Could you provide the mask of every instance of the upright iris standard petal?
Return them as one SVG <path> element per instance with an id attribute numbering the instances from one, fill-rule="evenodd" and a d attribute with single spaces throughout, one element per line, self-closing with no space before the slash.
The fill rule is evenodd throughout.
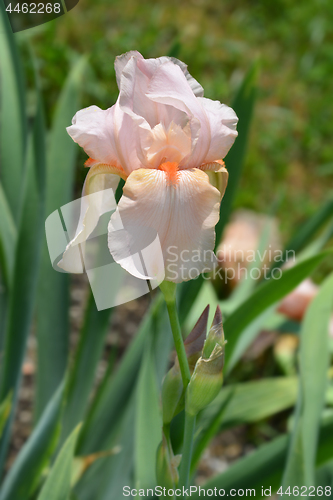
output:
<path id="1" fill-rule="evenodd" d="M 158 234 L 163 254 L 166 280 L 177 282 L 187 281 L 196 277 L 202 272 L 207 272 L 211 270 L 215 262 L 213 251 L 215 239 L 215 233 L 214 228 L 219 218 L 220 192 L 210 184 L 207 174 L 198 169 L 182 170 L 173 173 L 169 171 L 144 169 L 139 169 L 130 174 L 125 184 L 123 194 L 116 211 L 112 216 L 109 226 L 109 249 L 115 261 L 119 263 L 133 275 L 136 271 L 129 256 L 145 248 L 154 237 Z M 125 228 L 119 232 L 119 227 Z M 155 259 L 153 254 L 150 259 Z"/>
<path id="2" fill-rule="evenodd" d="M 185 76 L 187 81 L 193 92 L 195 96 L 199 97 L 203 97 L 204 93 L 204 89 L 191 75 L 188 71 L 186 64 L 174 57 L 163 56 L 155 59 L 145 59 L 143 58 L 138 61 L 138 66 L 142 72 L 143 72 L 151 79 L 154 74 L 160 65 L 167 62 L 171 62 L 176 65 L 180 67 Z"/>
<path id="3" fill-rule="evenodd" d="M 178 110 L 188 114 L 192 133 L 192 153 L 180 164 L 185 168 L 199 167 L 201 163 L 203 163 L 208 152 L 210 141 L 210 128 L 207 116 L 199 100 L 194 94 L 185 76 L 179 67 L 171 62 L 167 62 L 159 67 L 150 81 L 149 90 L 147 94 L 149 98 L 155 102 L 171 106 Z"/>
<path id="4" fill-rule="evenodd" d="M 186 64 L 174 57 L 163 56 L 158 58 L 144 59 L 142 55 L 137 51 L 130 51 L 126 53 L 116 57 L 115 64 L 116 77 L 119 90 L 121 86 L 121 78 L 127 64 L 132 58 L 136 60 L 136 64 L 139 70 L 146 75 L 148 79 L 151 79 L 158 67 L 166 62 L 171 62 L 179 66 L 183 72 L 195 96 L 199 97 L 203 97 L 204 93 L 204 90 L 197 80 L 194 79 L 189 72 Z"/>
<path id="5" fill-rule="evenodd" d="M 143 59 L 143 56 L 137 51 L 132 50 L 134 51 L 129 51 L 121 55 L 116 57 L 114 65 L 116 74 L 116 78 L 118 87 L 120 90 L 121 83 L 121 79 L 124 69 L 131 58 L 135 58 L 136 60 Z"/>
<path id="6" fill-rule="evenodd" d="M 149 167 L 154 168 L 158 168 L 163 162 L 166 157 L 169 162 L 176 162 L 178 165 L 182 159 L 188 156 L 191 152 L 192 144 L 190 127 L 181 127 L 172 121 L 168 128 L 167 128 L 160 123 L 154 127 L 152 131 L 153 135 L 153 140 L 147 152 L 147 158 L 149 163 Z"/>
<path id="7" fill-rule="evenodd" d="M 216 159 L 224 158 L 233 144 L 237 135 L 236 127 L 237 125 L 238 119 L 233 109 L 219 102 L 204 98 L 199 98 L 198 100 L 205 111 L 209 122 L 210 134 L 210 142 L 207 154 L 204 161 L 209 162 L 216 161 Z"/>
<path id="8" fill-rule="evenodd" d="M 107 110 L 102 110 L 96 106 L 91 106 L 82 110 L 78 111 L 72 120 L 72 125 L 66 129 L 74 141 L 78 143 L 92 159 L 97 160 L 102 163 L 111 164 L 120 163 L 115 142 L 116 142 L 114 131 L 114 107 Z"/>

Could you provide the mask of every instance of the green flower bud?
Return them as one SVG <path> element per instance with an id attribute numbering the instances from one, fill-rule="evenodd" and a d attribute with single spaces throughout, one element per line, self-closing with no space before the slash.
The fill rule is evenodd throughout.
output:
<path id="1" fill-rule="evenodd" d="M 217 306 L 213 321 L 206 340 L 204 345 L 202 357 L 205 359 L 209 358 L 214 349 L 216 344 L 217 344 L 223 347 L 225 343 L 223 327 L 222 322 L 222 314 L 219 306 Z"/>
<path id="2" fill-rule="evenodd" d="M 223 375 L 222 371 L 224 360 L 224 351 L 222 347 L 218 345 L 216 345 L 209 359 L 200 358 L 197 363 L 186 392 L 186 411 L 190 414 L 194 416 L 213 401 L 221 389 L 223 381 Z"/>
<path id="3" fill-rule="evenodd" d="M 205 343 L 207 329 L 207 325 L 209 313 L 209 305 L 207 305 L 191 332 L 186 339 L 184 343 L 186 353 L 191 373 L 193 372 L 196 363 L 200 356 Z M 178 357 L 177 360 L 178 363 Z"/>
<path id="4" fill-rule="evenodd" d="M 169 371 L 166 375 L 163 381 L 162 390 L 162 402 L 163 424 L 169 424 L 175 415 L 180 412 L 182 408 L 179 411 L 178 407 L 181 406 L 181 402 L 184 398 L 183 397 L 183 384 L 179 364 L 175 364 Z"/>
<path id="5" fill-rule="evenodd" d="M 163 382 L 162 391 L 163 423 L 168 425 L 175 416 L 184 409 L 185 405 L 184 390 L 179 364 L 177 356 L 174 364 L 166 375 Z M 195 365 L 201 354 L 204 344 L 206 336 L 207 324 L 209 312 L 209 306 L 207 306 L 201 315 L 193 329 L 185 341 L 184 344 L 191 373 L 193 372 Z"/>
<path id="6" fill-rule="evenodd" d="M 219 307 L 217 307 L 213 322 L 205 343 L 202 356 L 197 362 L 192 376 L 186 392 L 186 411 L 190 414 L 194 416 L 213 401 L 221 389 L 223 381 L 224 349 L 225 344 L 222 323 L 222 315 Z"/>
<path id="7" fill-rule="evenodd" d="M 170 445 L 169 447 L 166 437 L 163 433 L 162 441 L 160 444 L 157 451 L 156 468 L 156 474 L 157 484 L 167 489 L 174 489 L 177 487 L 179 479 L 178 468 L 181 459 L 181 455 L 174 455 Z"/>

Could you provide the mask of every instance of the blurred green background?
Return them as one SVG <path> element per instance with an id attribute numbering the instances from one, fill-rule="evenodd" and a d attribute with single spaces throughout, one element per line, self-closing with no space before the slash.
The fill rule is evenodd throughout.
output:
<path id="1" fill-rule="evenodd" d="M 31 433 L 33 407 L 38 437 L 28 440 L 30 450 L 11 468 L 4 499 L 13 499 L 12 490 L 26 483 L 32 491 L 44 479 L 42 462 L 46 464 L 61 422 L 61 444 L 81 419 L 85 421 L 78 453 L 83 456 L 122 443 L 123 453 L 101 462 L 102 476 L 84 476 L 77 489 L 80 500 L 120 498 L 118 493 L 111 496 L 109 489 L 118 487 L 134 463 L 137 476 L 141 475 L 142 453 L 150 459 L 149 474 L 155 477 L 155 454 L 158 443 L 150 439 L 151 449 L 140 448 L 144 436 L 151 436 L 151 425 L 142 410 L 135 436 L 128 432 L 146 397 L 145 381 L 154 381 L 154 356 L 158 363 L 158 385 L 167 366 L 171 335 L 161 302 L 134 333 L 147 305 L 142 302 L 123 310 L 98 312 L 83 280 L 70 278 L 52 270 L 45 244 L 43 202 L 46 195 L 46 215 L 69 201 L 75 147 L 77 152 L 75 198 L 79 197 L 87 170 L 83 166 L 87 155 L 66 136 L 65 126 L 77 109 L 95 104 L 105 109 L 113 105 L 118 95 L 113 64 L 116 56 L 134 48 L 147 57 L 173 55 L 187 63 L 191 73 L 204 87 L 206 97 L 231 105 L 242 81 L 257 61 L 260 67 L 258 91 L 243 172 L 234 206 L 277 215 L 285 244 L 296 234 L 296 242 L 286 247 L 298 250 L 299 265 L 284 272 L 284 279 L 256 285 L 255 280 L 244 280 L 225 300 L 218 299 L 212 286 L 202 280 L 181 285 L 180 305 L 184 330 L 190 330 L 207 303 L 220 304 L 224 314 L 229 357 L 236 367 L 231 376 L 226 371 L 226 383 L 214 408 L 204 415 L 204 431 L 198 442 L 199 456 L 222 421 L 231 427 L 243 423 L 243 437 L 235 433 L 239 456 L 258 446 L 256 476 L 249 479 L 260 483 L 268 471 L 279 482 L 284 468 L 286 482 L 300 458 L 312 461 L 308 483 L 314 476 L 317 432 L 322 423 L 322 402 L 329 419 L 330 440 L 322 433 L 320 448 L 327 446 L 330 485 L 332 481 L 332 368 L 327 378 L 326 369 L 332 358 L 332 342 L 328 343 L 326 322 L 331 310 L 332 277 L 326 280 L 302 326 L 272 312 L 278 302 L 321 263 L 316 275 L 319 282 L 333 266 L 331 254 L 318 253 L 332 235 L 332 226 L 318 239 L 312 240 L 330 217 L 332 201 L 333 151 L 331 136 L 331 71 L 333 58 L 332 3 L 312 0 L 302 4 L 286 1 L 189 1 L 140 3 L 133 0 L 80 0 L 78 6 L 61 18 L 10 37 L 7 32 L 8 47 L 0 45 L 4 54 L 13 54 L 17 40 L 24 58 L 31 135 L 27 136 L 25 104 L 14 84 L 21 81 L 11 57 L 0 59 L 6 69 L 1 74 L 9 84 L 2 87 L 4 124 L 0 130 L 7 161 L 2 168 L 13 194 L 8 208 L 24 207 L 16 222 L 7 209 L 6 244 L 3 259 L 8 268 L 8 283 L 0 295 L 0 326 L 4 349 L 3 409 L 10 415 L 10 390 L 15 391 L 24 365 L 23 389 L 30 389 L 28 399 L 19 398 L 19 410 L 29 408 L 27 437 Z M 43 410 L 69 367 L 64 414 L 60 412 L 63 388 L 56 394 L 50 432 L 41 432 Z M 226 472 L 230 484 L 247 484 L 248 463 L 254 468 L 252 455 Z M 254 78 L 242 87 L 239 111 L 245 124 L 256 83 Z M 309 403 L 289 419 L 297 394 L 296 366 L 300 357 L 300 395 L 304 385 Z M 146 336 L 151 331 L 160 335 L 154 342 L 155 354 L 143 357 Z M 236 386 L 240 393 L 227 419 L 221 410 Z M 225 159 L 237 187 L 237 154 Z M 45 133 L 41 108 L 37 105 L 38 85 L 42 91 L 47 125 Z M 22 191 L 15 191 L 22 165 L 33 190 L 24 178 Z M 10 432 L 7 424 L 0 449 L 4 461 Z M 261 341 L 247 358 L 243 354 L 254 339 Z M 23 444 L 13 442 L 9 465 Z M 24 358 L 26 342 L 31 340 L 30 357 Z M 297 436 L 304 437 L 304 450 L 299 452 Z M 287 349 L 276 348 L 280 333 Z M 294 480 L 304 485 L 303 468 Z M 245 133 L 232 150 L 240 152 Z M 231 181 L 225 198 L 233 200 Z M 82 105 L 78 98 L 84 73 Z M 28 337 L 32 321 L 37 335 Z M 85 66 L 82 54 L 89 55 L 88 71 Z M 151 397 L 157 413 L 160 401 Z M 24 426 L 19 418 L 14 434 Z M 4 189 L 3 206 L 7 206 L 7 193 Z M 267 462 L 267 441 L 272 459 Z M 122 476 L 119 471 L 125 464 L 128 468 Z M 48 474 L 51 483 L 59 478 Z M 125 351 L 118 369 L 117 361 Z M 38 253 L 44 243 L 41 260 Z M 11 97 L 18 106 L 11 107 Z M 225 481 L 224 472 L 217 479 Z M 280 437 L 287 429 L 291 434 Z M 36 445 L 43 447 L 44 456 Z"/>
<path id="2" fill-rule="evenodd" d="M 77 54 L 90 53 L 91 72 L 84 87 L 83 106 L 95 104 L 105 109 L 113 105 L 118 95 L 113 64 L 116 56 L 134 48 L 147 58 L 170 54 L 186 62 L 192 75 L 203 85 L 206 97 L 230 104 L 240 82 L 252 63 L 258 59 L 260 63 L 259 92 L 244 171 L 235 205 L 267 212 L 275 200 L 280 200 L 277 211 L 284 239 L 289 239 L 294 229 L 313 213 L 327 196 L 333 179 L 333 149 L 331 135 L 333 116 L 331 81 L 333 65 L 333 3 L 327 0 L 310 0 L 306 2 L 257 0 L 251 1 L 238 0 L 218 2 L 211 0 L 150 1 L 140 2 L 133 0 L 81 0 L 75 8 L 65 16 L 19 35 L 22 41 L 31 36 L 39 64 L 49 122 L 59 93 Z M 85 154 L 81 150 L 78 162 L 78 192 L 86 172 L 83 168 Z"/>

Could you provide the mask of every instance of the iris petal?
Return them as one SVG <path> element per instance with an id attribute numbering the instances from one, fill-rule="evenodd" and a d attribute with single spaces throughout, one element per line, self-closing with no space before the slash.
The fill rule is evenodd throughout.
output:
<path id="1" fill-rule="evenodd" d="M 207 174 L 198 169 L 178 170 L 176 181 L 170 181 L 168 172 L 154 169 L 140 169 L 131 173 L 127 180 L 123 190 L 123 194 L 116 211 L 112 216 L 109 225 L 109 231 L 108 242 L 110 251 L 115 261 L 134 275 L 133 262 L 130 256 L 145 248 L 158 235 L 163 255 L 165 272 L 165 279 L 176 282 L 186 281 L 195 278 L 202 272 L 207 272 L 212 269 L 215 262 L 213 251 L 215 239 L 215 232 L 214 228 L 219 218 L 220 192 L 210 184 Z M 149 257 L 151 261 L 160 257 L 153 254 Z"/>
<path id="2" fill-rule="evenodd" d="M 57 265 L 67 272 L 80 273 L 84 272 L 84 267 L 81 258 L 80 250 L 78 245 L 85 242 L 89 236 L 95 229 L 101 216 L 105 213 L 115 209 L 116 208 L 115 193 L 120 179 L 119 175 L 124 176 L 124 172 L 119 168 L 108 165 L 99 164 L 90 168 L 83 187 L 79 220 L 74 236 L 67 246 L 62 258 Z"/>

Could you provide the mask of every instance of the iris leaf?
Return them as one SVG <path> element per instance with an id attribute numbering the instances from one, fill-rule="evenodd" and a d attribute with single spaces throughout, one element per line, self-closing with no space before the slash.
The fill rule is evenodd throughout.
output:
<path id="1" fill-rule="evenodd" d="M 261 488 L 272 488 L 272 494 L 277 491 L 281 484 L 283 468 L 287 456 L 288 444 L 288 436 L 284 435 L 277 438 L 267 444 L 262 445 L 256 450 L 240 459 L 229 467 L 227 471 L 214 477 L 201 486 L 202 488 L 209 489 L 224 489 L 227 493 L 231 488 L 248 490 L 252 488 L 256 489 L 256 493 L 251 495 L 262 499 Z M 316 461 L 317 466 L 323 464 L 332 458 L 333 454 L 333 416 L 321 423 L 318 453 Z M 197 492 L 191 496 L 195 499 L 201 498 Z M 249 492 L 247 496 L 251 496 Z"/>
<path id="2" fill-rule="evenodd" d="M 0 500 L 25 500 L 33 494 L 40 481 L 44 469 L 51 457 L 55 447 L 59 433 L 59 429 L 64 387 L 63 383 L 49 403 L 37 425 L 28 440 L 22 448 L 7 475 L 1 489 Z"/>
<path id="3" fill-rule="evenodd" d="M 89 398 L 95 377 L 95 373 L 104 345 L 104 341 L 107 333 L 111 313 L 110 309 L 98 311 L 96 307 L 93 295 L 90 293 L 88 302 L 86 308 L 84 323 L 81 331 L 79 344 L 69 378 L 69 384 L 67 394 L 67 403 L 64 412 L 63 421 L 62 440 L 66 438 L 73 429 L 83 418 L 87 409 Z"/>
<path id="4" fill-rule="evenodd" d="M 0 266 L 6 288 L 9 289 L 11 283 L 14 266 L 15 247 L 17 235 L 17 229 L 11 213 L 5 193 L 0 182 L 0 211 L 1 215 L 0 220 Z"/>
<path id="5" fill-rule="evenodd" d="M 19 214 L 21 205 L 20 201 L 23 187 L 24 166 L 27 142 L 27 122 L 23 72 L 14 36 L 7 15 L 4 2 L 0 2 L 0 67 L 1 81 L 0 90 L 1 112 L 0 135 L 1 167 L 1 180 L 8 202 L 9 207 L 15 221 L 19 221 Z"/>
<path id="6" fill-rule="evenodd" d="M 157 448 L 162 438 L 162 419 L 159 401 L 159 395 L 157 385 L 157 377 L 153 355 L 152 342 L 151 337 L 147 337 L 144 355 L 139 374 L 136 400 L 135 439 L 135 480 L 137 488 L 150 488 L 155 486 L 156 482 L 155 464 L 156 458 Z"/>
<path id="7" fill-rule="evenodd" d="M 216 432 L 237 425 L 254 422 L 269 417 L 294 405 L 297 397 L 297 377 L 292 377 L 288 378 L 284 377 L 279 377 L 271 379 L 265 379 L 257 381 L 234 384 L 224 387 L 217 397 L 200 415 L 198 421 L 198 426 L 200 430 L 195 442 L 195 446 L 193 456 L 192 468 L 194 468 L 205 448 Z M 212 431 L 213 427 L 215 431 L 213 435 Z"/>
<path id="8" fill-rule="evenodd" d="M 12 390 L 14 403 L 15 401 L 26 344 L 31 323 L 35 298 L 40 260 L 41 241 L 44 222 L 45 176 L 45 132 L 41 100 L 39 99 L 32 132 L 30 137 L 27 162 L 25 173 L 23 204 L 20 221 L 18 225 L 18 234 L 14 262 L 13 281 L 8 306 L 8 315 L 6 325 L 3 361 L 1 369 L 0 401 Z M 11 418 L 10 417 L 0 443 L 0 465 L 4 461 L 8 444 Z"/>
<path id="9" fill-rule="evenodd" d="M 332 253 L 331 251 L 325 251 L 317 255 L 303 261 L 291 268 L 284 271 L 279 279 L 272 278 L 258 286 L 250 297 L 233 312 L 224 322 L 224 329 L 227 341 L 225 371 L 228 372 L 235 365 L 235 357 L 229 366 L 229 362 L 233 355 L 234 350 L 245 329 L 261 314 L 270 307 L 275 304 L 290 292 L 308 276 L 313 272 L 318 265 L 324 258 Z M 239 360 L 240 351 L 238 351 L 238 358 Z"/>
<path id="10" fill-rule="evenodd" d="M 296 414 L 283 481 L 284 490 L 289 486 L 310 486 L 315 484 L 315 465 L 319 426 L 327 384 L 327 372 L 329 365 L 328 325 L 333 307 L 333 274 L 331 274 L 322 285 L 318 294 L 311 303 L 307 311 L 302 325 L 300 351 L 300 383 L 298 404 Z"/>
<path id="11" fill-rule="evenodd" d="M 79 431 L 80 431 L 80 424 L 76 428 L 68 438 L 61 449 L 49 474 L 38 497 L 38 500 L 67 500 L 70 494 L 71 486 L 72 468 L 75 449 Z"/>
<path id="12" fill-rule="evenodd" d="M 56 272 L 52 267 L 44 237 L 41 273 L 38 286 L 37 321 L 38 355 L 37 360 L 37 383 L 35 409 L 35 417 L 38 419 L 50 398 L 62 380 L 67 365 L 69 334 L 69 276 L 64 273 Z M 70 73 L 64 86 L 58 101 L 49 140 L 49 145 L 47 159 L 47 179 L 46 217 L 71 200 L 78 147 L 67 134 L 66 126 L 70 125 L 72 117 L 80 107 L 80 92 L 82 88 L 85 69 L 87 64 L 85 57 L 81 57 L 76 63 Z"/>
<path id="13" fill-rule="evenodd" d="M 134 388 L 142 358 L 146 338 L 151 330 L 154 314 L 159 311 L 163 303 L 163 299 L 160 295 L 154 302 L 145 317 L 135 337 L 126 352 L 117 371 L 107 382 L 103 388 L 103 393 L 99 397 L 97 401 L 93 401 L 91 409 L 86 419 L 82 431 L 82 435 L 79 442 L 79 451 L 82 455 L 105 449 L 109 446 L 108 438 L 112 429 L 116 427 L 123 414 L 125 408 Z"/>

